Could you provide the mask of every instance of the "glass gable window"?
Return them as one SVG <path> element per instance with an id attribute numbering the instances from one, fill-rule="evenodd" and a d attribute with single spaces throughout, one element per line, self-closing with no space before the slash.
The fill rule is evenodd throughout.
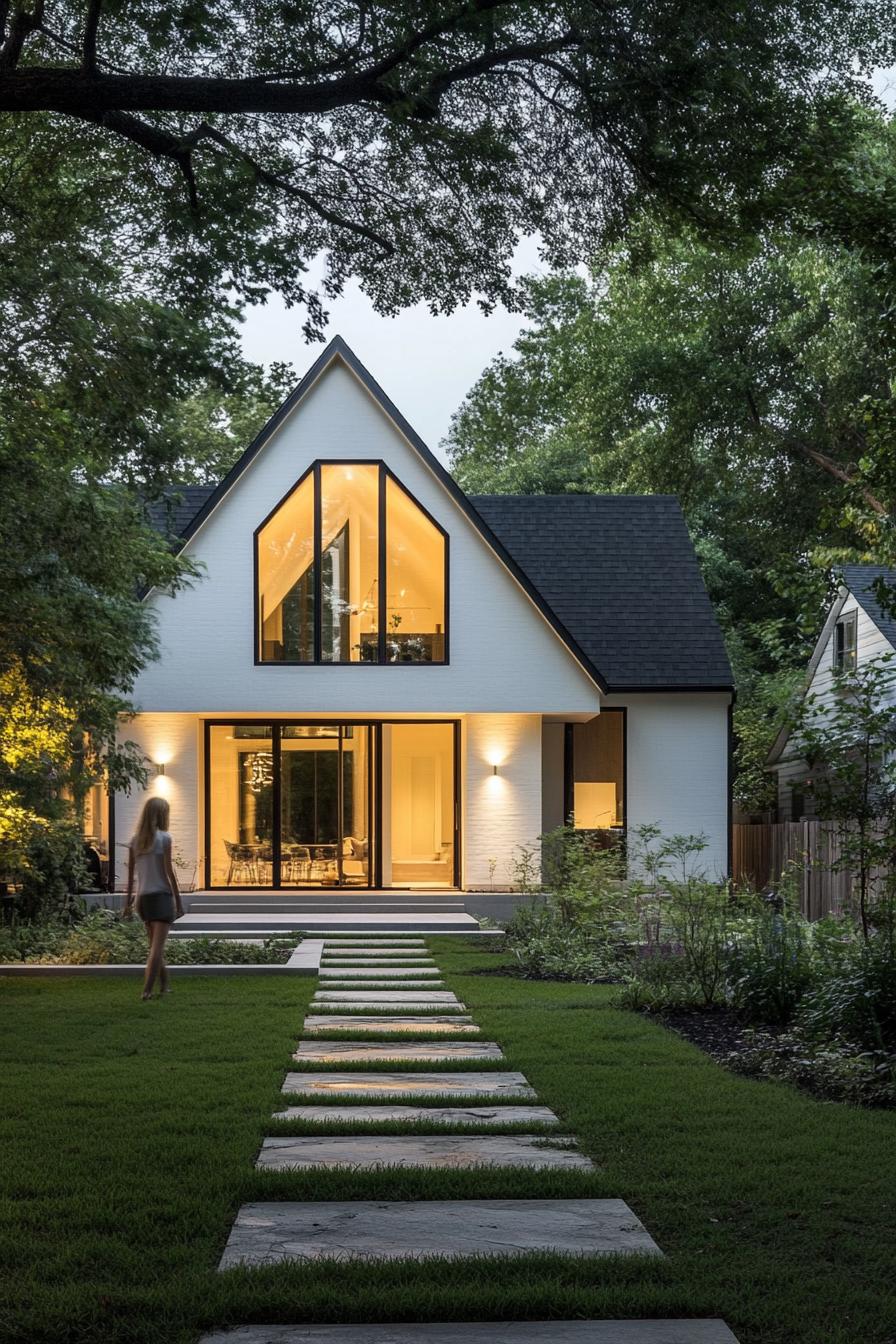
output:
<path id="1" fill-rule="evenodd" d="M 447 535 L 381 463 L 365 462 L 316 462 L 256 532 L 256 576 L 257 661 L 264 663 L 444 663 L 447 659 L 446 613 Z"/>
<path id="2" fill-rule="evenodd" d="M 308 475 L 257 533 L 257 602 L 259 637 L 258 655 L 262 662 L 310 662 L 314 660 L 315 599 L 314 536 L 314 481 Z"/>

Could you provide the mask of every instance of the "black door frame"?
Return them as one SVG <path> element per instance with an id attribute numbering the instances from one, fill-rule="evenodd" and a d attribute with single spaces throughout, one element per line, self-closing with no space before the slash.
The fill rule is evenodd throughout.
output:
<path id="1" fill-rule="evenodd" d="M 288 891 L 352 890 L 367 891 L 382 889 L 382 807 L 385 785 L 383 769 L 382 730 L 384 725 L 434 724 L 451 726 L 453 730 L 453 888 L 460 889 L 461 853 L 461 720 L 428 717 L 371 719 L 354 717 L 320 718 L 277 716 L 261 718 L 230 717 L 203 719 L 204 874 L 206 890 L 257 892 L 267 890 Z M 340 756 L 342 749 L 342 728 L 349 726 L 363 726 L 369 729 L 368 762 L 368 805 L 372 846 L 366 885 L 343 886 L 342 881 L 342 854 L 337 852 L 339 882 L 335 888 L 312 885 L 283 885 L 281 869 L 281 728 L 291 726 L 325 726 L 338 727 Z M 215 886 L 211 881 L 211 728 L 216 727 L 271 727 L 273 787 L 272 881 L 270 887 Z M 343 820 L 342 772 L 340 768 L 338 776 L 340 828 Z"/>

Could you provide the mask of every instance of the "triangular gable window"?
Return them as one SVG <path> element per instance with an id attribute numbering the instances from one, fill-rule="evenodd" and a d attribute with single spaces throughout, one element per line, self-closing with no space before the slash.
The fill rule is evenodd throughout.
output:
<path id="1" fill-rule="evenodd" d="M 381 462 L 315 462 L 255 532 L 256 614 L 256 662 L 298 664 L 447 663 L 447 606 L 448 535 Z"/>

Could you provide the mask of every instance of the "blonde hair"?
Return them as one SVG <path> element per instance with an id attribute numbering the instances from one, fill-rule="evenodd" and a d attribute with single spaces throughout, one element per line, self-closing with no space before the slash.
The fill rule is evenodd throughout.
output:
<path id="1" fill-rule="evenodd" d="M 168 831 L 170 816 L 170 807 L 168 801 L 160 797 L 151 797 L 144 804 L 136 832 L 132 843 L 135 854 L 147 853 L 152 849 L 157 831 Z"/>

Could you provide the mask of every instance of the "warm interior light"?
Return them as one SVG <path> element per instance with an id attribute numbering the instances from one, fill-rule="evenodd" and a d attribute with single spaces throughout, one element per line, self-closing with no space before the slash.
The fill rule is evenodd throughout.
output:
<path id="1" fill-rule="evenodd" d="M 155 768 L 156 776 L 164 776 L 166 773 L 166 761 L 162 760 L 155 761 Z"/>

